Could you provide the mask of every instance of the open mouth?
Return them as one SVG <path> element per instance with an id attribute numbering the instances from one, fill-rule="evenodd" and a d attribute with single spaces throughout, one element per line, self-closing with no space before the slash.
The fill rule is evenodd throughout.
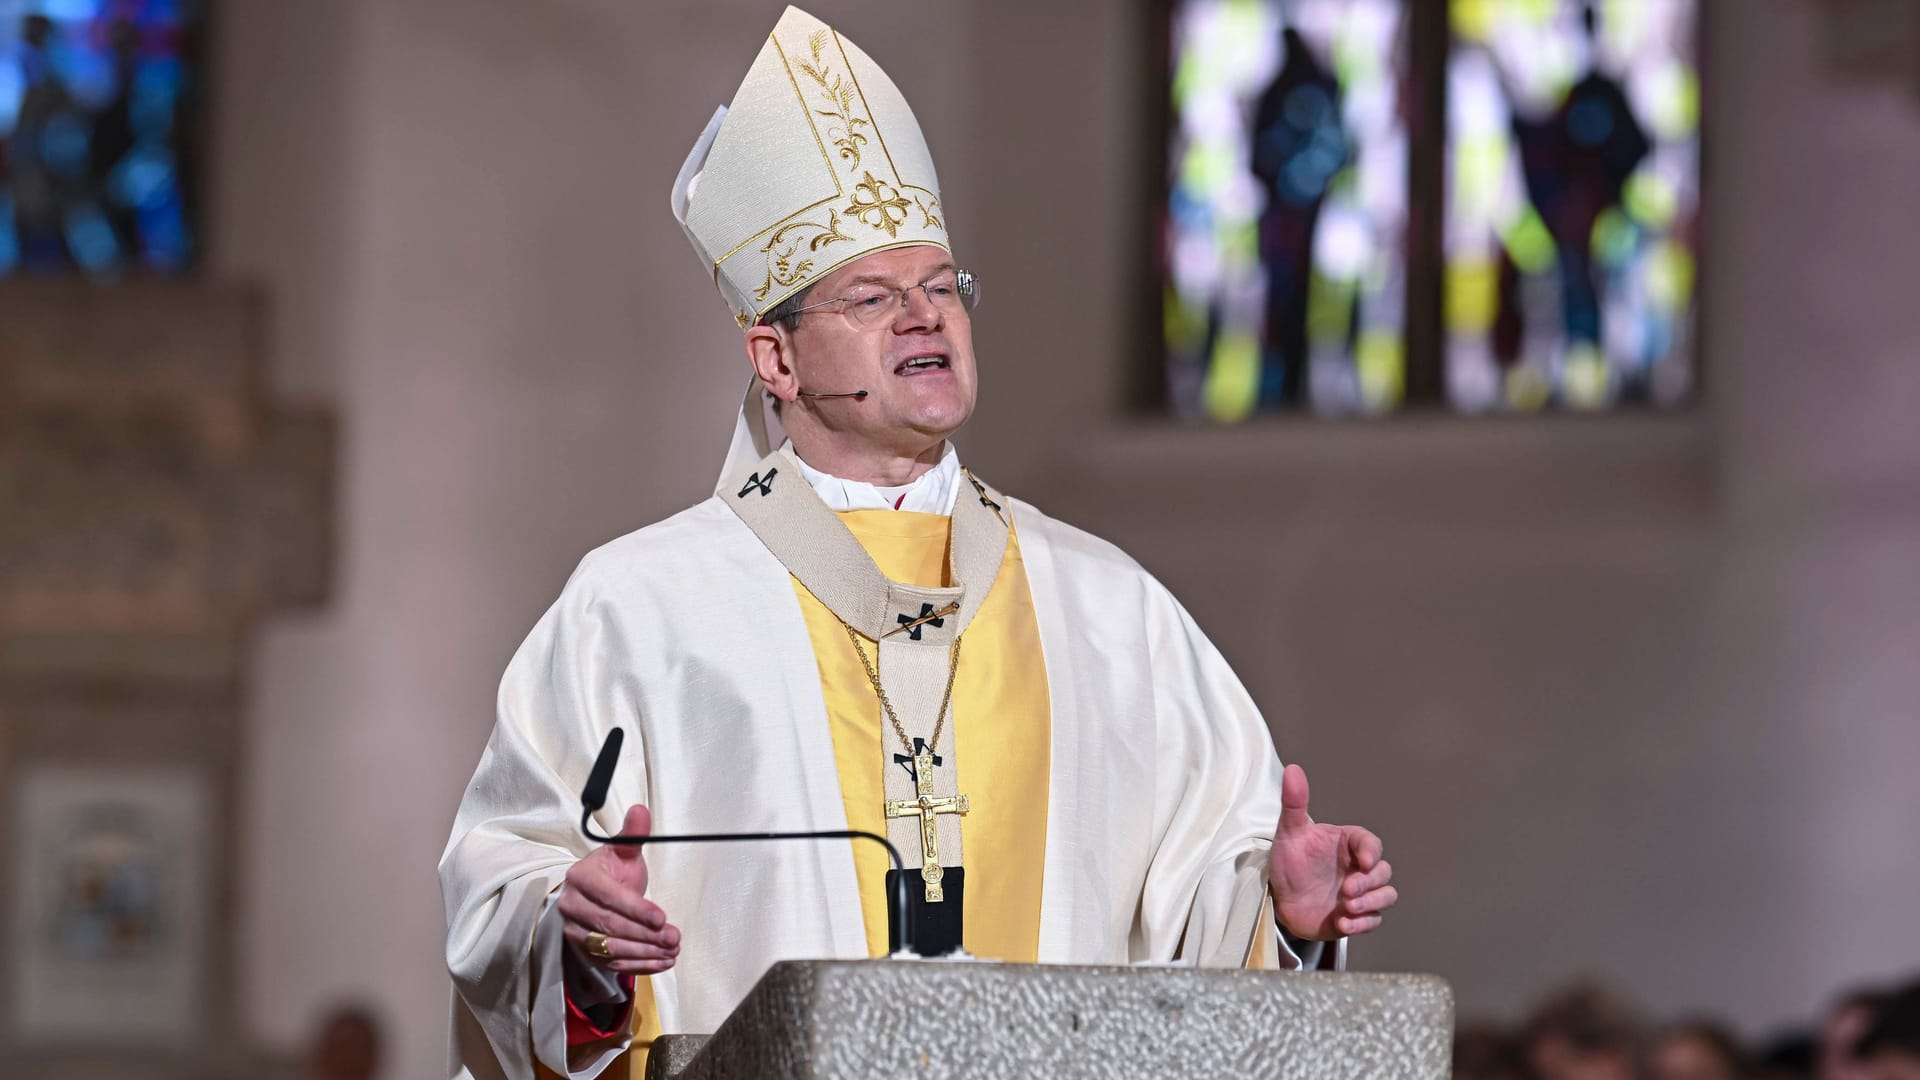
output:
<path id="1" fill-rule="evenodd" d="M 948 358 L 945 354 L 929 354 L 906 358 L 894 368 L 895 375 L 915 375 L 937 370 L 947 370 L 950 366 Z"/>

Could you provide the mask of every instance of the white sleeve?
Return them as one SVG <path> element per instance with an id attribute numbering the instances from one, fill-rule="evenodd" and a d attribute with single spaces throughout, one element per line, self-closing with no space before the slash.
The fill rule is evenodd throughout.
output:
<path id="1" fill-rule="evenodd" d="M 474 1075 L 533 1080 L 536 1061 L 567 1077 L 595 1077 L 624 1045 L 624 1040 L 582 1062 L 568 1062 L 563 956 L 566 945 L 553 899 L 569 867 L 592 848 L 578 830 L 579 793 L 604 734 L 616 724 L 626 729 L 630 746 L 639 744 L 638 712 L 617 679 L 608 677 L 617 650 L 596 608 L 584 565 L 518 650 L 501 681 L 495 727 L 462 801 L 439 869 L 448 920 L 446 959 L 456 992 L 455 1054 Z M 629 758 L 630 776 L 644 774 Z"/>
<path id="2" fill-rule="evenodd" d="M 1159 764 L 1155 794 L 1156 843 L 1136 931 L 1135 958 L 1168 959 L 1205 966 L 1246 966 L 1261 941 L 1269 943 L 1261 967 L 1313 969 L 1320 964 L 1327 943 L 1304 941 L 1283 933 L 1257 934 L 1259 920 L 1273 918 L 1268 881 L 1268 855 L 1280 815 L 1282 767 L 1265 720 L 1225 660 L 1181 606 L 1158 582 L 1150 583 L 1146 615 L 1151 646 Z M 1336 943 L 1335 963 L 1344 966 L 1345 940 Z"/>

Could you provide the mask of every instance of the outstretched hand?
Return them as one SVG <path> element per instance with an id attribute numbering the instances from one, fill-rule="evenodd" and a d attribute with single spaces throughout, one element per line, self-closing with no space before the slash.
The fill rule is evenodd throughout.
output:
<path id="1" fill-rule="evenodd" d="M 588 854 L 567 870 L 566 887 L 556 902 L 563 919 L 563 933 L 580 959 L 611 971 L 638 975 L 664 972 L 674 965 L 679 951 L 680 931 L 670 924 L 661 906 L 645 897 L 649 873 L 640 847 L 631 845 L 605 845 Z M 644 836 L 650 833 L 650 811 L 643 805 L 628 808 L 621 835 Z M 589 933 L 605 934 L 607 955 L 598 955 L 588 948 Z"/>
<path id="2" fill-rule="evenodd" d="M 1282 790 L 1283 809 L 1270 854 L 1270 884 L 1280 924 L 1295 937 L 1310 940 L 1328 940 L 1371 932 L 1381 924 L 1385 910 L 1397 901 L 1397 890 L 1389 884 L 1392 866 L 1383 858 L 1380 838 L 1366 828 L 1314 823 L 1308 813 L 1309 785 L 1303 768 L 1291 764 L 1284 770 Z"/>

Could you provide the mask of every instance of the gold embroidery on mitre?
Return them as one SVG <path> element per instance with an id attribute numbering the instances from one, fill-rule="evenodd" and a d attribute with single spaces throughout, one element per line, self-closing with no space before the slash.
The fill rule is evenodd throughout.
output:
<path id="1" fill-rule="evenodd" d="M 818 85 L 831 109 L 812 108 L 815 114 L 839 123 L 826 127 L 826 135 L 839 150 L 839 157 L 848 161 L 850 172 L 860 167 L 861 149 L 868 140 L 858 129 L 870 126 L 870 120 L 854 115 L 851 107 L 856 88 L 853 82 L 832 71 L 823 57 L 823 50 L 831 32 L 821 29 L 810 36 L 808 42 L 812 60 L 795 60 L 794 66 Z"/>
<path id="2" fill-rule="evenodd" d="M 839 214 L 829 208 L 829 221 L 825 224 L 803 220 L 792 221 L 774 230 L 766 244 L 761 249 L 767 256 L 767 277 L 755 292 L 755 301 L 764 301 L 774 286 L 787 287 L 799 284 L 813 272 L 816 263 L 810 258 L 798 258 L 803 240 L 808 253 L 816 252 L 823 246 L 840 241 L 852 241 L 856 238 L 841 232 Z M 811 237 L 805 235 L 805 230 L 815 230 Z"/>
<path id="3" fill-rule="evenodd" d="M 864 172 L 862 181 L 854 186 L 854 193 L 848 206 L 843 208 L 841 212 L 849 214 L 872 228 L 885 231 L 891 237 L 897 237 L 898 228 L 907 222 L 907 207 L 913 205 L 899 190 L 877 179 L 869 172 Z"/>
<path id="4" fill-rule="evenodd" d="M 885 134 L 876 125 L 874 132 L 883 154 L 897 182 L 904 182 L 904 178 L 894 160 L 888 147 Z M 871 106 L 860 84 L 857 72 L 849 59 L 848 64 L 848 74 L 862 103 L 866 105 L 870 116 L 872 112 Z M 835 32 L 832 36 L 844 60 L 846 56 L 845 44 Z M 896 95 L 898 88 L 893 88 Z M 918 135 L 917 128 L 913 134 Z M 881 73 L 884 80 L 885 75 Z"/>
<path id="5" fill-rule="evenodd" d="M 934 212 L 940 209 L 939 199 L 930 195 L 924 202 L 921 197 L 916 195 L 913 199 L 913 203 L 922 213 L 924 217 L 923 227 L 944 229 L 943 220 Z"/>

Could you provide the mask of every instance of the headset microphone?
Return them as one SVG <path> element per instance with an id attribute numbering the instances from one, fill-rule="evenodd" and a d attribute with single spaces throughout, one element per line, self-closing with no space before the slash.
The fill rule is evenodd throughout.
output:
<path id="1" fill-rule="evenodd" d="M 857 391 L 842 393 L 817 393 L 801 391 L 797 396 L 822 399 L 843 398 L 863 399 L 869 396 L 869 391 L 863 389 Z"/>

